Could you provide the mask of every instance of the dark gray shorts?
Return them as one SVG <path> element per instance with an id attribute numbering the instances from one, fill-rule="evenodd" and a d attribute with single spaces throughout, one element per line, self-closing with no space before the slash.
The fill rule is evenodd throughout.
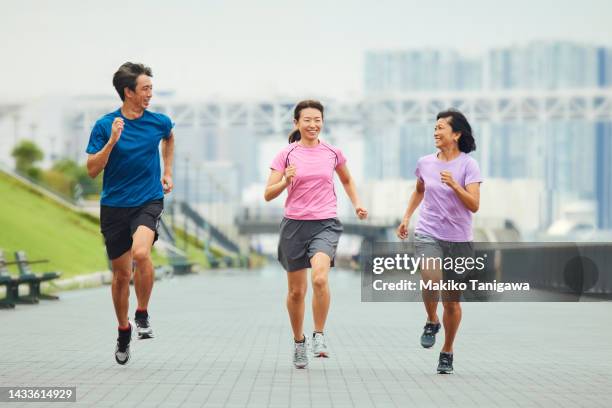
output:
<path id="1" fill-rule="evenodd" d="M 331 259 L 331 265 L 333 268 L 335 255 L 340 236 L 343 230 L 341 222 L 336 218 L 317 220 L 296 220 L 283 218 L 280 227 L 280 234 L 278 248 L 278 260 L 286 271 L 290 272 L 311 267 L 310 260 L 317 252 L 322 252 L 328 255 Z"/>
<path id="2" fill-rule="evenodd" d="M 455 242 L 440 240 L 430 236 L 418 233 L 414 233 L 415 256 L 427 258 L 439 258 L 443 260 L 449 258 L 453 259 L 453 263 L 457 262 L 458 258 L 474 258 L 475 254 L 473 242 L 469 241 L 463 242 Z M 442 268 L 443 272 L 443 279 L 448 280 L 465 281 L 472 275 L 471 271 L 458 269 L 458 270 Z"/>

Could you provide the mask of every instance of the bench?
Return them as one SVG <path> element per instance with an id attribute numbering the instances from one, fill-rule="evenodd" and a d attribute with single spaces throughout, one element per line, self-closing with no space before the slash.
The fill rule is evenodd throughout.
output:
<path id="1" fill-rule="evenodd" d="M 194 263 L 189 261 L 187 257 L 177 254 L 169 254 L 168 257 L 168 261 L 173 270 L 173 274 L 178 275 L 182 275 L 191 273 Z"/>
<path id="2" fill-rule="evenodd" d="M 15 251 L 15 262 L 18 266 L 20 274 L 19 277 L 23 282 L 28 284 L 29 288 L 29 297 L 47 300 L 56 300 L 60 297 L 53 295 L 42 294 L 40 287 L 42 282 L 49 281 L 59 278 L 60 274 L 56 272 L 48 272 L 38 275 L 33 272 L 29 266 L 33 264 L 44 263 L 50 262 L 47 260 L 28 261 L 26 255 L 25 251 Z"/>
<path id="3" fill-rule="evenodd" d="M 27 282 L 22 280 L 22 279 L 11 276 L 7 266 L 10 265 L 16 264 L 16 262 L 7 262 L 3 250 L 0 249 L 0 285 L 6 287 L 6 294 L 4 298 L 0 300 L 0 308 L 14 308 L 16 304 L 33 304 L 38 303 L 38 298 L 29 295 L 23 296 L 19 296 L 19 285 Z"/>
<path id="4" fill-rule="evenodd" d="M 0 299 L 0 308 L 15 308 L 15 303 L 16 297 L 15 295 L 18 290 L 18 285 L 17 280 L 12 277 L 9 272 L 7 267 L 7 263 L 4 255 L 4 251 L 0 249 L 0 286 L 6 287 L 6 294 L 4 298 Z"/>

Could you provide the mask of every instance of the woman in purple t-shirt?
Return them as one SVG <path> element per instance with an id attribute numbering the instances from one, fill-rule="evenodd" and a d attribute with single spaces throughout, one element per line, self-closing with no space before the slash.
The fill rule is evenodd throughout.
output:
<path id="1" fill-rule="evenodd" d="M 287 189 L 288 193 L 285 205 L 285 214 L 281 223 L 278 250 L 278 259 L 287 272 L 288 284 L 287 307 L 293 331 L 295 343 L 293 361 L 296 368 L 304 368 L 308 363 L 306 351 L 306 339 L 303 333 L 304 303 L 307 287 L 307 268 L 312 268 L 314 332 L 313 337 L 313 352 L 316 357 L 329 357 L 323 331 L 329 308 L 330 298 L 328 286 L 328 272 L 334 264 L 334 257 L 343 226 L 337 218 L 336 197 L 333 175 L 337 173 L 359 219 L 367 218 L 367 210 L 360 204 L 355 185 L 346 165 L 346 159 L 340 149 L 319 140 L 319 134 L 323 125 L 323 106 L 318 101 L 306 100 L 297 104 L 294 111 L 295 130 L 289 135 L 289 145 L 277 154 L 270 165 L 271 171 L 265 192 L 265 200 L 270 201 Z"/>
<path id="2" fill-rule="evenodd" d="M 408 238 L 409 221 L 417 207 L 422 203 L 414 236 L 415 248 L 415 256 L 430 260 L 421 271 L 421 277 L 423 281 L 441 282 L 444 275 L 444 282 L 465 280 L 467 273 L 459 273 L 458 269 L 454 270 L 443 269 L 446 259 L 474 257 L 472 226 L 472 215 L 479 209 L 481 176 L 477 161 L 467 154 L 477 149 L 469 122 L 461 112 L 453 110 L 438 113 L 434 134 L 435 146 L 438 152 L 419 158 L 415 173 L 417 180 L 416 187 L 410 198 L 403 220 L 397 229 L 397 234 L 400 239 Z M 452 290 L 442 290 L 442 297 L 444 310 L 443 321 L 445 332 L 445 341 L 439 357 L 438 373 L 451 373 L 453 369 L 453 342 L 461 320 L 460 291 Z M 427 321 L 421 339 L 421 345 L 427 349 L 435 344 L 435 336 L 440 327 L 437 311 L 439 291 L 423 289 L 423 298 L 427 314 Z"/>

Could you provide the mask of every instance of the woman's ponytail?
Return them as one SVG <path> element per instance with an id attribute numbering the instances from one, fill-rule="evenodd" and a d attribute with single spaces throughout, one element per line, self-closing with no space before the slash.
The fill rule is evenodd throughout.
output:
<path id="1" fill-rule="evenodd" d="M 295 129 L 289 134 L 288 139 L 289 144 L 299 141 L 301 138 L 301 133 L 300 135 L 299 129 Z"/>

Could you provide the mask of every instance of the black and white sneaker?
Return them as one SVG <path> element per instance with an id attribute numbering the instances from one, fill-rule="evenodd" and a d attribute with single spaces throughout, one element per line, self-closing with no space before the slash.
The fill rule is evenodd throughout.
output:
<path id="1" fill-rule="evenodd" d="M 129 330 L 119 330 L 119 333 L 116 346 L 115 353 L 115 358 L 117 363 L 121 365 L 125 365 L 129 361 L 130 357 L 130 345 L 132 333 L 132 327 L 130 323 Z"/>
<path id="2" fill-rule="evenodd" d="M 453 373 L 453 353 L 441 352 L 439 358 L 439 363 L 437 368 L 437 372 L 440 374 L 449 374 Z"/>
<path id="3" fill-rule="evenodd" d="M 137 329 L 137 333 L 138 339 L 146 339 L 153 338 L 153 332 L 151 327 L 149 323 L 149 317 L 147 312 L 136 311 L 135 321 Z"/>

